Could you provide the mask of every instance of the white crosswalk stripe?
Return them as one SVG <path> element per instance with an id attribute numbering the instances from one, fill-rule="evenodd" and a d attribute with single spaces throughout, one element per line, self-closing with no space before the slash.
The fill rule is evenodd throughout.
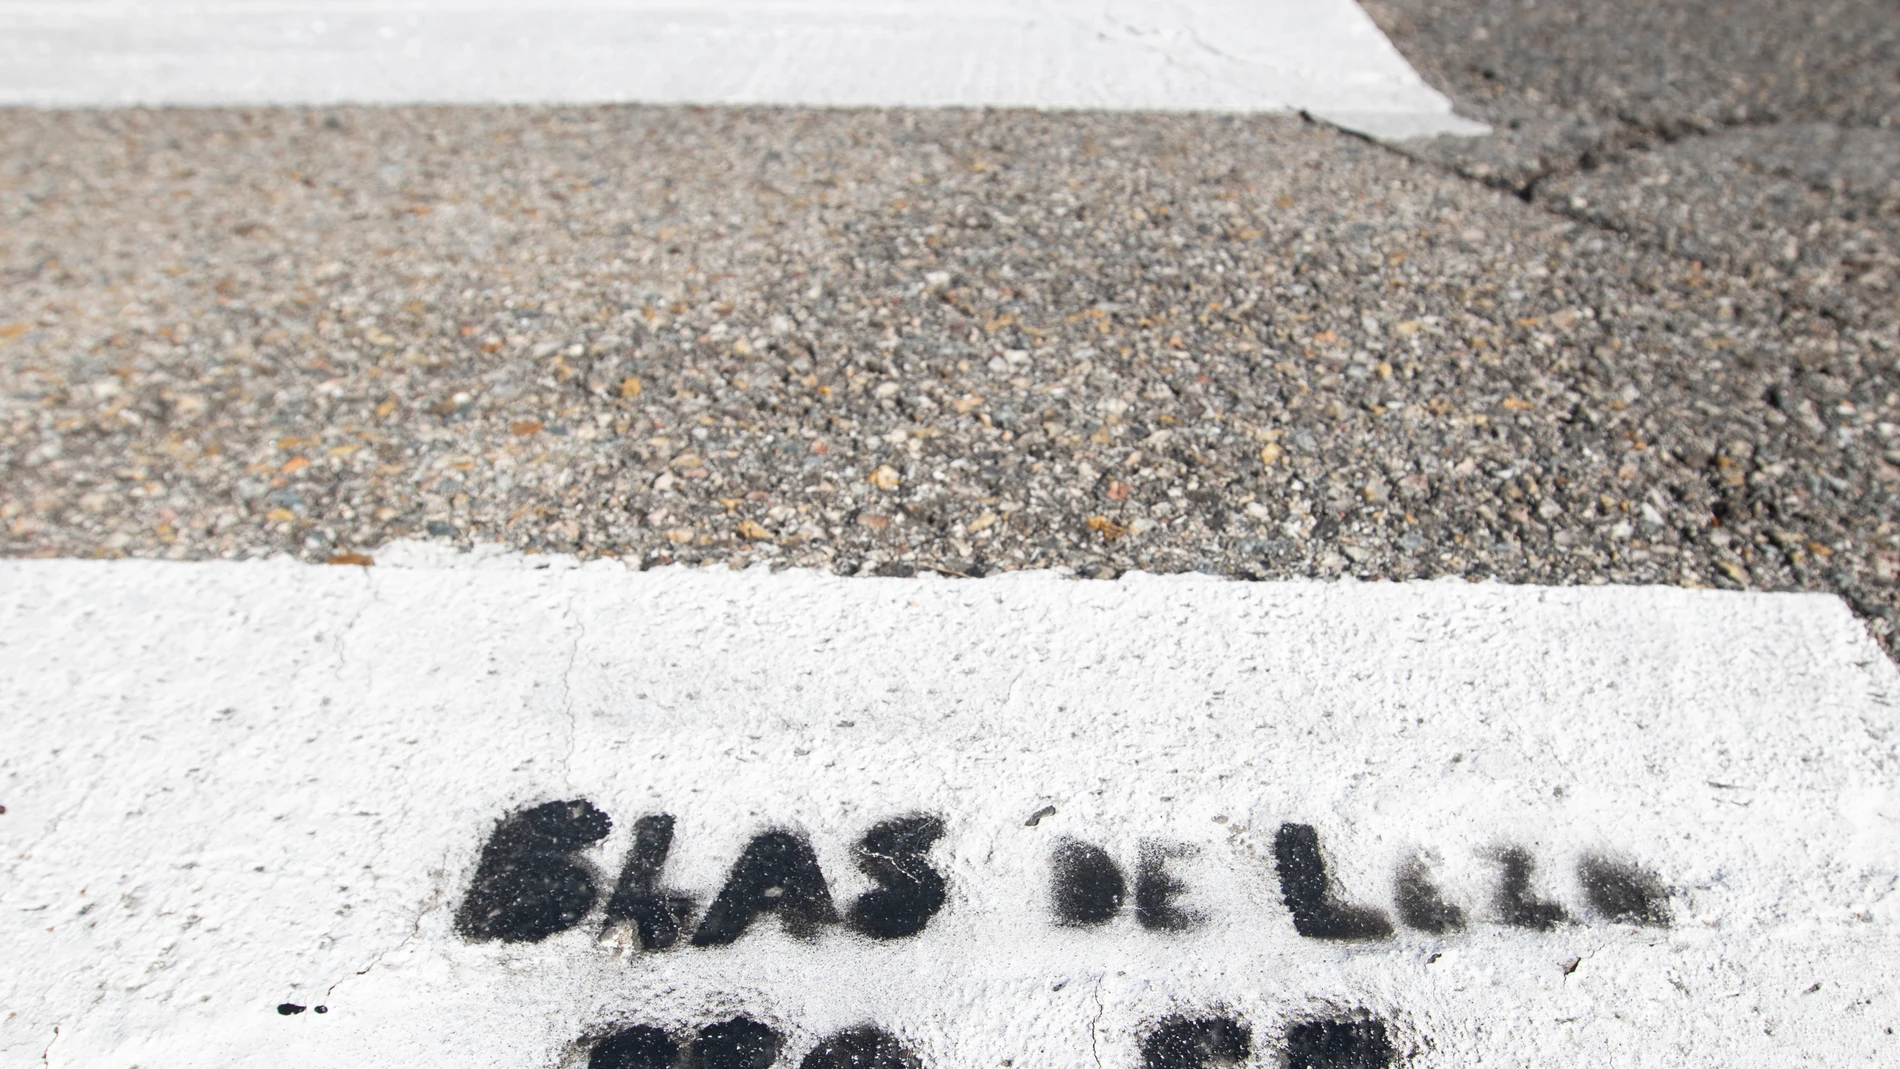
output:
<path id="1" fill-rule="evenodd" d="M 604 102 L 850 106 L 1013 107 L 1267 112 L 1301 110 L 1340 125 L 1381 136 L 1480 131 L 1419 77 L 1352 0 L 1194 0 L 1161 4 L 1116 0 L 564 0 L 551 4 L 472 0 L 129 2 L 0 2 L 0 103 L 37 105 Z"/>
<path id="2" fill-rule="evenodd" d="M 60 1066 L 666 1066 L 683 1045 L 702 1066 L 742 1039 L 805 1069 L 841 1069 L 858 1046 L 881 1068 L 1197 1069 L 1205 1064 L 1414 1065 L 1538 1064 L 1553 1050 L 1570 1066 L 1875 1064 L 1900 1001 L 1892 984 L 1900 819 L 1889 727 L 1900 679 L 1836 598 L 1659 589 L 1225 582 L 1206 578 L 873 580 L 721 570 L 340 568 L 290 564 L 0 563 L 0 769 L 5 773 L 0 1062 Z"/>

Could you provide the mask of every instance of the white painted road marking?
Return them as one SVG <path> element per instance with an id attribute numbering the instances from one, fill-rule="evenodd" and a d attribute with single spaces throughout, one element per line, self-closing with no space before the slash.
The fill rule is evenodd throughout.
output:
<path id="1" fill-rule="evenodd" d="M 1337 1042 L 1408 1065 L 1751 1066 L 1894 1064 L 1900 1052 L 1900 846 L 1895 671 L 1837 599 L 1664 589 L 1233 583 L 1198 578 L 887 580 L 590 566 L 557 572 L 9 560 L 0 575 L 0 1065 L 69 1066 L 578 1066 L 698 1042 L 701 1066 L 763 1028 L 784 1067 L 834 1068 L 873 1025 L 930 1069 L 1190 1067 L 1206 1049 L 1272 1068 L 1289 1052 Z M 531 932 L 507 889 L 576 908 Z M 670 946 L 642 947 L 656 908 L 682 922 Z M 923 923 L 877 928 L 878 901 Z"/>
<path id="2" fill-rule="evenodd" d="M 131 2 L 108 0 L 0 0 L 0 103 L 33 105 L 612 102 L 845 106 L 968 106 L 1264 112 L 1300 110 L 1379 136 L 1483 132 L 1419 77 L 1352 0 L 850 0 L 563 0 L 552 5 L 499 0 Z"/>

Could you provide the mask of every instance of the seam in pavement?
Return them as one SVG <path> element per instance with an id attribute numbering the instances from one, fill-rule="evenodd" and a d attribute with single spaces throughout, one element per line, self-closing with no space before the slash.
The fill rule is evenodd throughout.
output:
<path id="1" fill-rule="evenodd" d="M 1348 135 L 1375 144 L 1396 155 L 1466 183 L 1512 195 L 1546 215 L 1587 225 L 1678 261 L 1698 260 L 1636 228 L 1622 226 L 1598 212 L 1572 207 L 1536 195 L 1544 182 L 1590 170 L 1594 158 L 1655 153 L 1658 147 L 1715 137 L 1740 130 L 1786 127 L 1795 124 L 1781 116 L 1708 123 L 1686 121 L 1676 128 L 1662 122 L 1642 122 L 1623 112 L 1605 119 L 1615 127 L 1586 147 L 1565 156 L 1559 165 L 1539 168 L 1527 181 L 1516 182 L 1469 173 L 1452 161 L 1433 157 L 1404 142 L 1385 141 L 1338 127 L 1304 111 L 1301 117 L 1326 124 Z M 1851 577 L 1830 570 L 1822 580 L 1864 622 L 1893 621 L 1887 608 L 1861 595 Z M 1859 329 L 1836 309 L 1808 299 L 1794 286 L 1774 286 L 1771 290 L 1782 303 L 1781 320 L 1797 309 L 1824 320 L 1843 332 Z M 1888 640 L 1877 633 L 1873 636 L 1890 658 L 1900 664 L 1900 636 Z M 1832 195 L 1836 191 L 1797 174 L 1784 174 L 1815 192 Z M 1867 129 L 1864 124 L 1832 124 L 1844 130 Z M 1435 87 L 1461 105 L 1457 95 L 1442 87 Z M 1727 268 L 1709 268 L 1733 276 Z M 1703 476 L 1713 484 L 1714 472 Z"/>
<path id="2" fill-rule="evenodd" d="M 1510 194 L 1550 216 L 1581 223 L 1622 237 L 1644 249 L 1660 253 L 1678 261 L 1697 261 L 1666 242 L 1658 241 L 1639 230 L 1621 225 L 1596 211 L 1568 207 L 1537 198 L 1537 192 L 1544 182 L 1592 170 L 1592 159 L 1654 153 L 1658 145 L 1673 145 L 1717 136 L 1738 130 L 1765 129 L 1795 125 L 1784 119 L 1744 120 L 1722 123 L 1707 128 L 1673 133 L 1658 124 L 1646 124 L 1621 115 L 1614 119 L 1624 136 L 1607 135 L 1569 157 L 1566 165 L 1541 168 L 1522 183 L 1468 173 L 1453 162 L 1436 159 L 1404 143 L 1383 141 L 1330 123 L 1304 111 L 1301 117 L 1326 124 L 1345 134 L 1377 145 L 1394 154 L 1464 182 Z M 1783 321 L 1791 308 L 1818 316 L 1844 332 L 1859 327 L 1827 304 L 1808 300 L 1794 287 L 1774 287 L 1773 292 L 1784 302 Z M 1837 191 L 1804 177 L 1776 169 L 1776 175 L 1797 181 L 1817 193 L 1833 194 Z M 1841 126 L 1842 130 L 1866 129 L 1862 126 Z"/>

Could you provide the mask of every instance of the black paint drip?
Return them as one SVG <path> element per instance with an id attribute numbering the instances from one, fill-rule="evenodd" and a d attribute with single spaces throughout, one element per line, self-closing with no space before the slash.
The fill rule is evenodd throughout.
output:
<path id="1" fill-rule="evenodd" d="M 1578 877 L 1592 910 L 1609 920 L 1651 926 L 1667 926 L 1669 922 L 1667 891 L 1655 876 L 1638 868 L 1593 855 L 1583 858 L 1578 865 Z"/>
<path id="2" fill-rule="evenodd" d="M 782 1040 L 777 1032 L 761 1022 L 742 1016 L 702 1027 L 693 1041 L 685 1069 L 768 1069 L 777 1059 Z"/>
<path id="3" fill-rule="evenodd" d="M 922 1069 L 921 1061 L 890 1034 L 874 1027 L 866 1026 L 840 1032 L 821 1041 L 800 1063 L 800 1069 Z"/>
<path id="4" fill-rule="evenodd" d="M 1070 838 L 1059 844 L 1053 855 L 1054 877 L 1053 907 L 1060 921 L 1070 924 L 1090 925 L 1103 923 L 1113 918 L 1121 909 L 1126 892 L 1125 879 L 1120 869 L 1101 847 Z"/>
<path id="5" fill-rule="evenodd" d="M 1394 929 L 1382 911 L 1342 904 L 1333 895 L 1315 829 L 1306 824 L 1285 823 L 1275 832 L 1274 853 L 1284 903 L 1292 915 L 1296 931 L 1304 937 L 1337 940 L 1369 940 L 1389 937 Z"/>
<path id="6" fill-rule="evenodd" d="M 858 867 L 879 884 L 879 888 L 862 894 L 850 907 L 849 917 L 852 928 L 877 939 L 894 939 L 917 935 L 943 906 L 947 897 L 945 880 L 928 862 L 926 852 L 945 833 L 943 820 L 928 816 L 910 816 L 877 824 L 863 837 L 857 848 Z"/>
<path id="7" fill-rule="evenodd" d="M 474 879 L 455 917 L 456 930 L 466 939 L 478 941 L 496 939 L 511 942 L 534 942 L 577 925 L 592 907 L 597 895 L 592 869 L 570 855 L 606 836 L 611 828 L 610 817 L 585 799 L 543 803 L 517 812 L 500 821 L 482 851 Z"/>
<path id="8" fill-rule="evenodd" d="M 1401 868 L 1395 880 L 1394 894 L 1400 917 L 1408 927 L 1439 935 L 1461 930 L 1465 925 L 1465 916 L 1462 908 L 1444 901 L 1437 887 L 1431 881 L 1422 861 L 1413 858 Z"/>
<path id="9" fill-rule="evenodd" d="M 634 1026 L 601 1040 L 593 1049 L 588 1060 L 588 1069 L 674 1069 L 679 1059 L 679 1045 L 662 1030 L 648 1026 Z"/>
<path id="10" fill-rule="evenodd" d="M 1211 1069 L 1218 1066 L 1231 1066 L 1245 1060 L 1251 1052 L 1251 1031 L 1245 1024 L 1226 1016 L 1198 1019 L 1172 1018 L 1163 1022 L 1141 1040 L 1140 1046 L 1144 1069 Z"/>
<path id="11" fill-rule="evenodd" d="M 1285 1047 L 1288 1069 L 1387 1069 L 1392 1064 L 1395 1053 L 1383 1022 L 1375 1019 L 1308 1020 L 1294 1025 L 1288 1030 Z"/>
<path id="12" fill-rule="evenodd" d="M 1502 871 L 1495 904 L 1503 920 L 1509 925 L 1546 932 L 1568 919 L 1567 913 L 1559 904 L 1538 899 L 1533 893 L 1530 886 L 1535 864 L 1530 854 L 1522 848 L 1511 847 L 1497 855 Z"/>
<path id="13" fill-rule="evenodd" d="M 666 813 L 642 816 L 635 824 L 634 841 L 605 910 L 605 925 L 610 926 L 631 921 L 638 932 L 643 950 L 655 950 L 673 947 L 694 904 L 692 898 L 670 895 L 660 889 L 659 877 L 669 852 L 674 830 L 674 818 Z"/>
<path id="14" fill-rule="evenodd" d="M 788 831 L 774 830 L 760 834 L 748 842 L 719 893 L 692 937 L 692 946 L 700 947 L 730 944 L 737 939 L 760 913 L 776 912 L 789 932 L 802 936 L 813 935 L 821 925 L 835 923 L 838 919 L 826 882 L 810 844 L 803 838 Z"/>
<path id="15" fill-rule="evenodd" d="M 1135 891 L 1135 912 L 1138 922 L 1150 930 L 1169 931 L 1184 931 L 1192 927 L 1196 919 L 1194 915 L 1174 904 L 1175 899 L 1188 888 L 1168 872 L 1166 867 L 1169 860 L 1189 855 L 1194 851 L 1189 846 L 1148 841 L 1142 844 L 1138 857 Z"/>

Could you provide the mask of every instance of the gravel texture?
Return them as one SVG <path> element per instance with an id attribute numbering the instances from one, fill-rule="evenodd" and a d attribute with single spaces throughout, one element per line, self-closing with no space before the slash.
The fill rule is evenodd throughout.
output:
<path id="1" fill-rule="evenodd" d="M 1631 235 L 1651 247 L 1737 273 L 1797 304 L 1851 326 L 1895 332 L 1900 315 L 1900 1 L 1832 0 L 1795 4 L 1709 0 L 1613 0 L 1584 4 L 1492 4 L 1466 0 L 1375 0 L 1365 6 L 1420 72 L 1459 103 L 1461 111 L 1492 123 L 1496 136 L 1479 139 L 1444 138 L 1407 145 L 1405 151 L 1460 174 L 1515 192 L 1557 213 Z"/>
<path id="2" fill-rule="evenodd" d="M 1453 172 L 1513 193 L 1551 212 L 1630 237 L 1644 247 L 1744 279 L 1797 313 L 1822 316 L 1847 333 L 1891 344 L 1900 337 L 1900 3 L 1890 0 L 1825 0 L 1804 4 L 1737 3 L 1732 0 L 1611 0 L 1588 4 L 1491 4 L 1468 0 L 1371 0 L 1365 7 L 1423 75 L 1456 100 L 1461 111 L 1490 121 L 1495 137 L 1411 142 L 1400 150 Z M 1842 587 L 1863 611 L 1875 612 L 1857 581 Z"/>
<path id="3" fill-rule="evenodd" d="M 1893 338 L 1900 308 L 1900 130 L 1850 130 L 1826 124 L 1793 124 L 1768 128 L 1746 127 L 1684 140 L 1627 156 L 1614 166 L 1553 176 L 1537 188 L 1538 203 L 1631 235 L 1649 245 L 1746 277 L 1754 284 L 1780 291 L 1785 299 L 1851 326 L 1875 329 Z"/>
<path id="4" fill-rule="evenodd" d="M 1325 128 L 1272 118 L 618 108 L 0 113 L 0 548 L 11 555 L 257 556 L 357 561 L 391 538 L 421 536 L 653 562 L 784 563 L 879 575 L 1063 567 L 1085 576 L 1196 569 L 1242 577 L 1487 578 L 1540 583 L 1637 582 L 1840 591 L 1886 636 L 1894 619 L 1900 380 L 1893 337 L 1786 301 L 1779 292 Z"/>
<path id="5" fill-rule="evenodd" d="M 1366 0 L 1362 5 L 1425 78 L 1457 101 L 1463 112 L 1493 122 L 1497 135 L 1483 139 L 1444 139 L 1428 151 L 1475 176 L 1516 188 L 1618 152 L 1740 126 L 1819 123 L 1856 128 L 1893 128 L 1900 105 L 1900 3 L 1895 0 L 1811 0 L 1801 3 L 1724 0 L 1596 0 L 1590 3 L 1489 3 L 1482 0 Z"/>

